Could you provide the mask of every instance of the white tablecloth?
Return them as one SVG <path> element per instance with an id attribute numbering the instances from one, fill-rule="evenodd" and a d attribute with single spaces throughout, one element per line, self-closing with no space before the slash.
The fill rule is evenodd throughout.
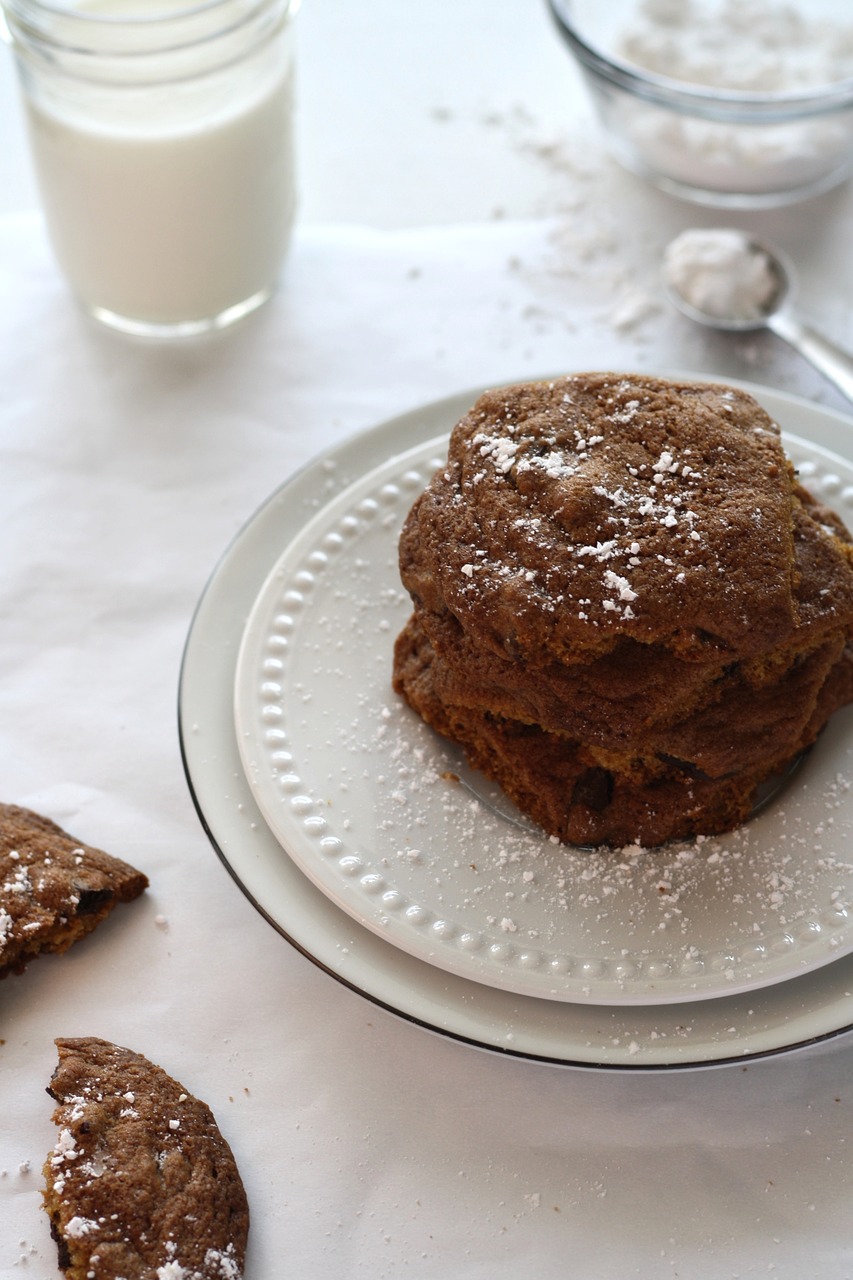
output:
<path id="1" fill-rule="evenodd" d="M 853 1166 L 853 1045 L 842 1038 L 816 1051 L 717 1070 L 657 1075 L 592 1073 L 504 1059 L 425 1032 L 348 991 L 287 945 L 242 896 L 212 851 L 192 806 L 177 747 L 176 694 L 181 654 L 194 606 L 219 555 L 268 493 L 321 449 L 396 412 L 467 387 L 583 367 L 690 369 L 743 377 L 844 408 L 843 399 L 769 336 L 739 344 L 698 332 L 663 306 L 654 263 L 667 235 L 685 225 L 686 212 L 608 168 L 579 183 L 576 203 L 551 220 L 387 233 L 340 227 L 298 229 L 279 295 L 246 326 L 211 342 L 165 348 L 126 341 L 90 325 L 65 292 L 34 214 L 0 221 L 0 734 L 4 800 L 29 806 L 147 871 L 152 888 L 64 957 L 42 959 L 0 988 L 0 1275 L 48 1280 L 59 1274 L 40 1201 L 40 1165 L 55 1140 L 47 1094 L 56 1035 L 102 1035 L 150 1056 L 211 1105 L 244 1173 L 253 1217 L 246 1279 L 357 1277 L 585 1277 L 844 1277 L 853 1275 L 849 1212 Z M 849 192 L 814 207 L 827 225 L 816 267 L 831 277 L 834 248 L 853 209 Z M 850 298 L 806 292 L 806 301 L 841 340 Z M 620 217 L 627 191 L 633 203 L 629 230 Z M 769 222 L 786 239 L 782 213 Z"/>

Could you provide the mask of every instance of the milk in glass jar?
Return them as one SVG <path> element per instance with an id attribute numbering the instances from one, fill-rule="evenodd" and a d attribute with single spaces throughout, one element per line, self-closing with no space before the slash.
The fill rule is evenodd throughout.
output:
<path id="1" fill-rule="evenodd" d="M 274 289 L 289 238 L 295 203 L 293 148 L 293 0 L 2 0 L 7 29 L 16 57 L 38 183 L 55 256 L 83 306 L 99 320 L 126 332 L 154 336 L 192 335 L 224 327 L 262 304 Z"/>

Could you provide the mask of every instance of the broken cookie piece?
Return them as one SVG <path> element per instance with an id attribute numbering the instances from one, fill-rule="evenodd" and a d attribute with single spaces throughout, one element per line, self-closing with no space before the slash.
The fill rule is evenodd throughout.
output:
<path id="1" fill-rule="evenodd" d="M 59 1253 L 59 1265 L 69 1280 L 241 1280 L 249 1225 L 248 1202 L 232 1151 L 220 1132 L 211 1110 L 159 1067 L 133 1051 L 97 1038 L 58 1039 L 59 1063 L 47 1091 L 58 1103 L 53 1118 L 60 1131 L 57 1142 L 45 1165 L 45 1206 Z"/>
<path id="2" fill-rule="evenodd" d="M 148 885 L 147 877 L 130 865 L 102 851 L 79 842 L 50 820 L 22 807 L 0 804 L 0 978 L 23 971 L 29 961 L 45 952 L 62 952 L 95 928 L 119 902 L 128 902 L 140 895 Z"/>

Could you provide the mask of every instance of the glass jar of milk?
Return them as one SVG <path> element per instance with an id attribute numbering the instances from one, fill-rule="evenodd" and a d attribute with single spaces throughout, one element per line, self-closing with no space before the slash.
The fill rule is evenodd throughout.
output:
<path id="1" fill-rule="evenodd" d="M 39 188 L 54 252 L 75 293 L 93 316 L 118 329 L 149 336 L 192 335 L 223 327 L 261 305 L 275 288 L 294 214 L 292 21 L 298 0 L 1 0 L 18 67 Z"/>

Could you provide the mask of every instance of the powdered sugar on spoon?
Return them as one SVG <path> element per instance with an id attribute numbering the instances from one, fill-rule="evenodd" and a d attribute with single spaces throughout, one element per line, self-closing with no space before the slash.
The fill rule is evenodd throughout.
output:
<path id="1" fill-rule="evenodd" d="M 847 398 L 853 401 L 853 356 L 812 329 L 795 315 L 791 302 L 794 284 L 793 267 L 777 249 L 735 228 L 685 230 L 666 249 L 663 262 L 664 283 L 671 300 L 688 318 L 718 329 L 743 332 L 766 327 L 789 344 L 829 379 Z"/>

